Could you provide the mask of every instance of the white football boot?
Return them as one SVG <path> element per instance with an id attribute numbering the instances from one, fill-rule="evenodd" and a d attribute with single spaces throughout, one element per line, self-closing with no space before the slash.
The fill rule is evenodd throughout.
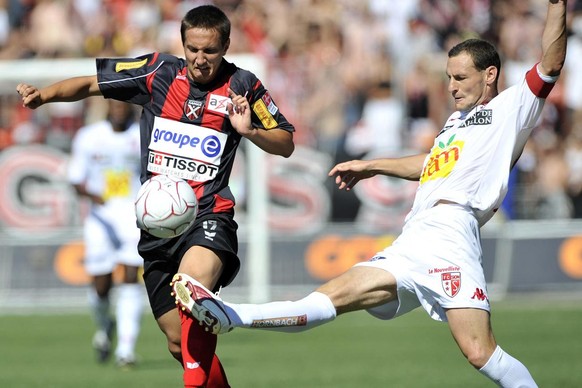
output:
<path id="1" fill-rule="evenodd" d="M 192 277 L 183 273 L 177 273 L 173 278 L 170 284 L 172 288 L 172 295 L 175 299 L 177 304 L 182 310 L 191 314 L 201 325 L 205 326 L 206 331 L 210 331 L 214 334 L 223 334 L 232 331 L 234 327 L 225 309 L 223 302 L 217 295 L 213 293 Z"/>

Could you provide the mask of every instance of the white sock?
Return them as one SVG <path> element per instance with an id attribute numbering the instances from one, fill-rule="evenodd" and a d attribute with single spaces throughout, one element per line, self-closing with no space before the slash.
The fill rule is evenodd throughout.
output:
<path id="1" fill-rule="evenodd" d="M 236 327 L 257 328 L 268 329 L 276 331 L 291 332 L 297 332 L 307 330 L 333 320 L 336 316 L 336 311 L 330 299 L 324 294 L 317 292 L 313 292 L 301 300 L 295 301 L 291 301 L 273 302 L 261 304 L 237 304 L 225 303 L 225 307 L 229 316 Z"/>
<path id="2" fill-rule="evenodd" d="M 117 328 L 117 345 L 115 353 L 117 358 L 126 358 L 133 359 L 135 356 L 135 348 L 139 332 L 144 305 L 144 296 L 143 285 L 136 283 L 124 283 L 117 286 L 117 302 L 116 306 Z"/>
<path id="3" fill-rule="evenodd" d="M 538 387 L 526 367 L 519 361 L 503 351 L 498 345 L 495 351 L 487 362 L 479 371 L 496 383 L 501 387 L 508 388 L 536 388 Z"/>
<path id="4" fill-rule="evenodd" d="M 89 306 L 96 325 L 98 329 L 106 332 L 109 327 L 111 320 L 110 311 L 110 303 L 108 297 L 100 298 L 94 289 L 90 289 L 88 292 L 88 296 Z"/>

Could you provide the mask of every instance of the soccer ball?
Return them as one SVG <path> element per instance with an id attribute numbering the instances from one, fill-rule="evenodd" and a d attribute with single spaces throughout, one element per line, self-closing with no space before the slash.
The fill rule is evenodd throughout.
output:
<path id="1" fill-rule="evenodd" d="M 187 230 L 195 220 L 198 209 L 198 202 L 193 190 L 186 181 L 175 177 L 163 175 L 156 175 L 144 182 L 137 194 L 135 209 L 138 227 L 152 235 L 161 238 L 171 238 L 179 236 Z"/>

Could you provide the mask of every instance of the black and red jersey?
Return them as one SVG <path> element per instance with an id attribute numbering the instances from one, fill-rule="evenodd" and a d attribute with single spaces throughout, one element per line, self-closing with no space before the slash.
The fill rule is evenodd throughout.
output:
<path id="1" fill-rule="evenodd" d="M 187 180 L 194 189 L 199 201 L 199 216 L 209 213 L 233 213 L 235 201 L 229 187 L 229 178 L 241 137 L 231 125 L 228 117 L 227 106 L 230 101 L 227 91 L 229 87 L 237 94 L 246 96 L 252 108 L 252 125 L 256 128 L 267 129 L 278 128 L 292 132 L 294 128 L 285 118 L 259 79 L 252 73 L 224 60 L 216 78 L 208 84 L 198 84 L 188 77 L 186 60 L 168 54 L 153 53 L 135 58 L 97 58 L 97 73 L 100 90 L 105 97 L 141 105 L 143 109 L 140 121 L 141 133 L 141 182 L 156 174 L 174 175 Z"/>

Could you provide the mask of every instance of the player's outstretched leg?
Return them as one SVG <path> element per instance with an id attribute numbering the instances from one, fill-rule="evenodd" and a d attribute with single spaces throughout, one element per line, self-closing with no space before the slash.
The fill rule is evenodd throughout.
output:
<path id="1" fill-rule="evenodd" d="M 173 295 L 182 311 L 191 312 L 191 315 L 210 331 L 215 334 L 220 334 L 228 332 L 237 327 L 266 329 L 270 330 L 288 332 L 298 332 L 310 329 L 332 320 L 336 317 L 336 310 L 328 296 L 320 292 L 314 292 L 302 299 L 295 301 L 284 301 L 259 304 L 234 304 L 225 302 L 194 279 L 184 274 L 178 273 L 172 281 Z"/>
<path id="2" fill-rule="evenodd" d="M 214 334 L 223 334 L 229 332 L 234 328 L 221 299 L 196 280 L 188 275 L 183 273 L 178 273 L 174 277 L 171 283 L 172 290 L 172 296 L 176 298 L 176 303 L 182 311 L 189 313 L 205 327 Z"/>

